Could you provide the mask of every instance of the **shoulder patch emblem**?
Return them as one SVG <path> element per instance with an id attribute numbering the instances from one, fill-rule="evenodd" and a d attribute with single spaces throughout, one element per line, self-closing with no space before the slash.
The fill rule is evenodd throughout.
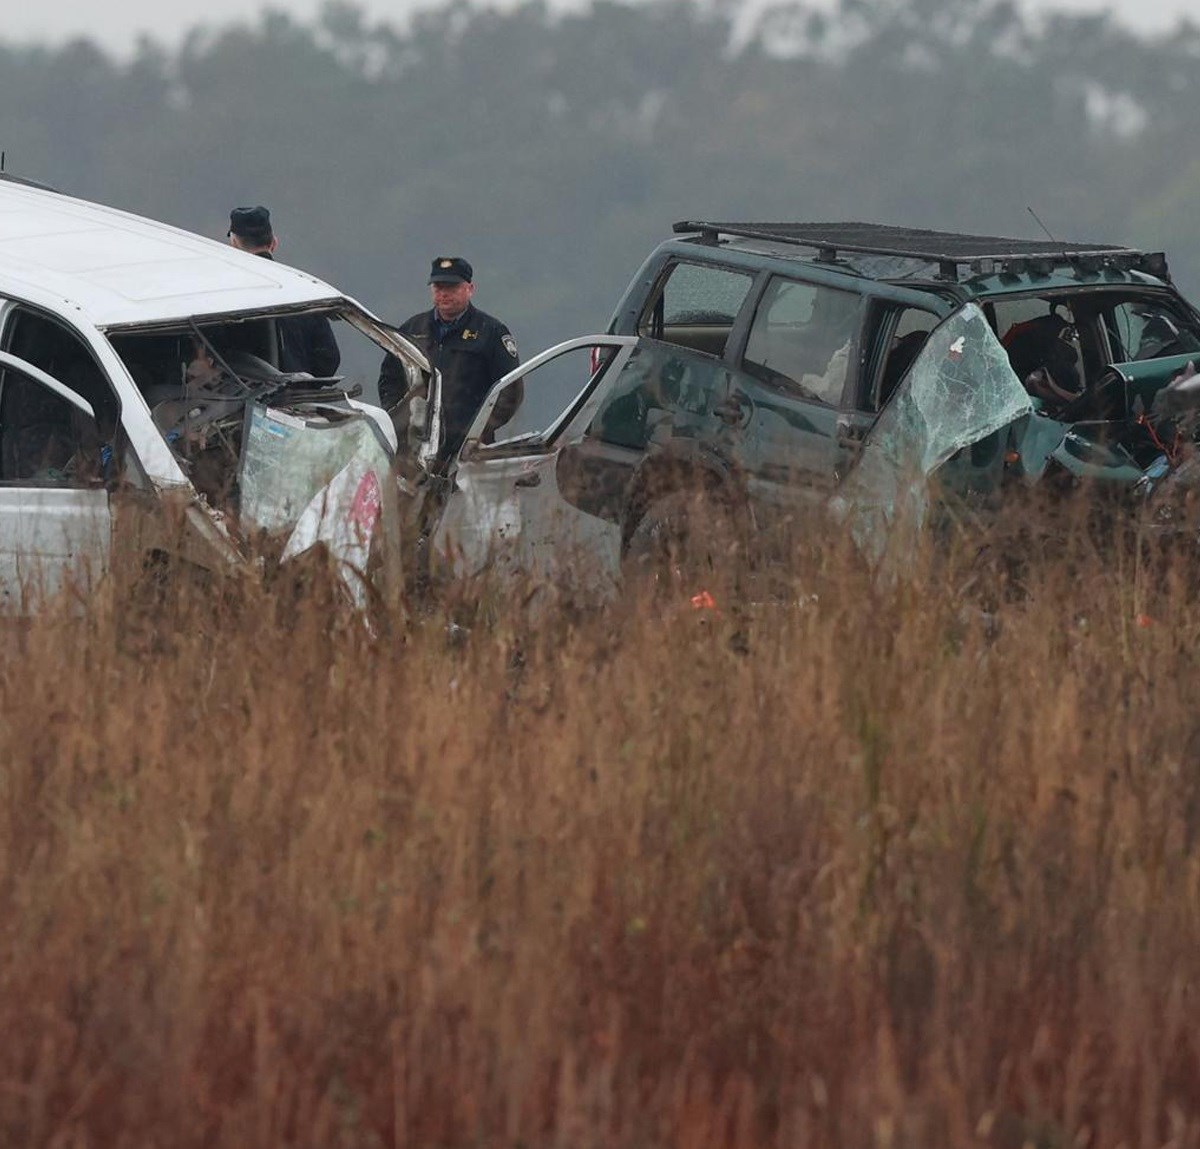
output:
<path id="1" fill-rule="evenodd" d="M 505 334 L 502 338 L 502 343 L 506 351 L 515 359 L 519 357 L 517 345 L 514 338 L 511 334 Z"/>

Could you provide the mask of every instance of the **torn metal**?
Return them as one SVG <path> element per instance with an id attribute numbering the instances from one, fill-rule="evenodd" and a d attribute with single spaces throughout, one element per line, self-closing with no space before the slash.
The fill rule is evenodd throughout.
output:
<path id="1" fill-rule="evenodd" d="M 318 406 L 301 414 L 250 402 L 247 406 L 240 465 L 240 495 L 239 518 L 243 531 L 258 530 L 277 532 L 295 525 L 302 513 L 344 469 L 351 466 L 376 475 L 379 482 L 386 480 L 395 446 L 394 431 L 390 442 L 368 410 Z"/>
<path id="2" fill-rule="evenodd" d="M 352 601 L 362 606 L 368 565 L 385 532 L 395 561 L 399 530 L 394 478 L 405 465 L 419 468 L 430 429 L 437 432 L 437 411 L 426 399 L 438 383 L 419 352 L 347 303 L 331 312 L 370 336 L 369 362 L 397 352 L 416 383 L 409 400 L 393 415 L 355 397 L 362 385 L 340 377 L 325 379 L 279 372 L 266 358 L 278 312 L 263 312 L 117 329 L 104 335 L 118 355 L 107 376 L 78 354 L 67 331 L 14 307 L 9 340 L 48 366 L 64 364 L 65 381 L 23 357 L 0 349 L 0 538 L 0 604 L 20 611 L 69 585 L 86 590 L 111 566 L 113 531 L 120 525 L 146 553 L 176 553 L 209 568 L 237 566 L 252 556 L 271 553 L 286 561 L 321 543 L 335 559 Z"/>
<path id="3" fill-rule="evenodd" d="M 399 517 L 395 479 L 415 485 L 436 457 L 440 436 L 440 381 L 419 349 L 337 289 L 301 271 L 162 224 L 60 194 L 11 182 L 0 185 L 0 204 L 6 223 L 0 243 L 0 603 L 17 610 L 67 586 L 87 590 L 110 569 L 118 526 L 140 558 L 177 554 L 203 567 L 239 567 L 267 555 L 294 555 L 321 541 L 361 575 L 381 538 L 396 539 Z M 339 373 L 324 379 L 278 370 L 299 319 L 329 323 L 339 350 Z M 407 380 L 405 400 L 388 413 L 358 397 L 372 385 L 386 355 L 397 361 Z"/>

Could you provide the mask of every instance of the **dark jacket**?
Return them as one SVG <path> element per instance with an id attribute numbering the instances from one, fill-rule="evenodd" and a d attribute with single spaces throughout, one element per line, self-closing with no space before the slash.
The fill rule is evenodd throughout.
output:
<path id="1" fill-rule="evenodd" d="M 400 326 L 400 331 L 426 355 L 432 367 L 441 372 L 445 437 L 441 452 L 444 459 L 456 452 L 492 386 L 520 362 L 515 342 L 505 324 L 470 304 L 464 314 L 450 324 L 440 323 L 431 309 L 413 316 Z M 389 409 L 404 397 L 408 382 L 402 366 L 396 358 L 389 356 L 383 360 L 379 380 L 379 392 L 382 405 Z M 522 400 L 521 387 L 518 383 L 498 404 L 491 422 L 492 427 L 498 427 L 512 417 Z"/>
<path id="2" fill-rule="evenodd" d="M 327 377 L 335 375 L 340 364 L 340 353 L 330 321 L 326 317 L 318 315 L 301 315 L 277 320 L 276 324 L 279 340 L 279 369 L 284 372 L 307 372 L 316 377 Z M 273 262 L 273 256 L 268 250 L 255 253 Z"/>
<path id="3" fill-rule="evenodd" d="M 280 348 L 279 369 L 285 372 L 305 371 L 316 377 L 327 377 L 335 375 L 340 364 L 340 352 L 329 319 L 320 315 L 301 315 L 277 320 Z"/>

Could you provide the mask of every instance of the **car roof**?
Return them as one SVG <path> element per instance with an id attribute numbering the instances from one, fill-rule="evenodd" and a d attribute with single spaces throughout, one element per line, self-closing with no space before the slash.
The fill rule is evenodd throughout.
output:
<path id="1" fill-rule="evenodd" d="M 123 211 L 78 199 L 18 179 L 0 179 L 0 295 L 15 296 L 50 306 L 72 304 L 101 328 L 344 300 L 342 293 L 308 273 L 234 249 L 229 245 Z"/>
<path id="2" fill-rule="evenodd" d="M 1012 290 L 1018 280 L 1046 279 L 1058 272 L 1117 281 L 1144 274 L 1169 282 L 1169 272 L 1164 254 L 1107 244 L 1041 239 L 1033 240 L 919 229 L 860 222 L 720 222 L 688 220 L 674 224 L 673 231 L 687 242 L 726 246 L 740 250 L 757 250 L 774 258 L 798 260 L 841 269 L 875 280 L 935 280 L 942 283 L 983 285 L 985 280 L 1008 279 L 1008 283 L 996 282 L 984 291 Z"/>

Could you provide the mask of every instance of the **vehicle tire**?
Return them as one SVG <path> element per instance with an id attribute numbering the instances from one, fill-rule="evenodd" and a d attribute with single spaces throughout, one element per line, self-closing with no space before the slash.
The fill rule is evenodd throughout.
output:
<path id="1" fill-rule="evenodd" d="M 704 591 L 728 590 L 736 584 L 747 557 L 747 531 L 731 500 L 718 491 L 678 489 L 652 499 L 631 531 L 624 549 L 622 566 L 624 581 L 651 589 L 655 594 L 692 596 Z"/>

